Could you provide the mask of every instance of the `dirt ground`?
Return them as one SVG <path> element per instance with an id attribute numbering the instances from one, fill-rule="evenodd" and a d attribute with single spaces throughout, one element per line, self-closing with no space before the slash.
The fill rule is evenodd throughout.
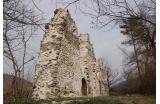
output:
<path id="1" fill-rule="evenodd" d="M 127 104 L 156 104 L 156 96 L 147 96 L 137 95 L 133 95 L 131 96 L 121 96 L 117 97 L 117 98 Z"/>

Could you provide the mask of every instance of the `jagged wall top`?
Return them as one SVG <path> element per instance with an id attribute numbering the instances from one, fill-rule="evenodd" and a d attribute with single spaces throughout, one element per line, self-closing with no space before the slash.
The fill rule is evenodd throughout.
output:
<path id="1" fill-rule="evenodd" d="M 89 34 L 80 34 L 79 39 L 81 43 L 82 39 L 84 42 L 89 42 L 90 44 L 90 41 Z"/>
<path id="2" fill-rule="evenodd" d="M 78 32 L 77 28 L 75 24 L 75 21 L 72 19 L 70 14 L 69 11 L 61 8 L 57 9 L 56 9 L 54 13 L 55 14 L 53 18 L 51 19 L 50 23 L 48 23 L 45 27 L 45 29 L 47 29 L 51 30 L 49 29 L 56 25 L 57 28 L 57 26 L 62 28 L 59 30 L 62 31 L 69 30 L 66 32 L 69 32 L 76 36 L 78 36 Z"/>

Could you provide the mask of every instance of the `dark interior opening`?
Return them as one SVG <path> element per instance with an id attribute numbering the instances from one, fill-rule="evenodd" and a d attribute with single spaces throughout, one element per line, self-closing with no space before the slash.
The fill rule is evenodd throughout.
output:
<path id="1" fill-rule="evenodd" d="M 82 86 L 81 91 L 82 89 L 82 95 L 87 96 L 87 86 L 86 81 L 83 77 L 82 82 Z"/>
<path id="2" fill-rule="evenodd" d="M 99 81 L 100 93 L 101 96 L 101 82 Z"/>

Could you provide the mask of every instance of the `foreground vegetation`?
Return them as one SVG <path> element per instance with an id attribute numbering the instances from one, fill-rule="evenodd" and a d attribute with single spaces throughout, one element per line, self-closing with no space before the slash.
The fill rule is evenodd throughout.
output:
<path id="1" fill-rule="evenodd" d="M 115 96 L 103 97 L 85 98 L 59 98 L 44 100 L 34 100 L 24 101 L 8 102 L 4 102 L 7 104 L 52 104 L 54 101 L 59 102 L 66 101 L 70 101 L 70 104 L 156 104 L 156 97 L 154 96 L 144 96 L 136 95 L 134 96 Z"/>

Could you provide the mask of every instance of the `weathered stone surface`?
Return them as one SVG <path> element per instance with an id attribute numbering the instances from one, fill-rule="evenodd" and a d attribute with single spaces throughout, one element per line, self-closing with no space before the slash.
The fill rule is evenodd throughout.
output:
<path id="1" fill-rule="evenodd" d="M 108 92 L 109 88 L 108 90 L 107 74 L 105 68 L 99 66 L 97 62 L 96 61 L 92 44 L 90 43 L 89 36 L 88 34 L 82 34 L 78 35 L 77 29 L 75 23 L 68 12 L 69 11 L 67 11 L 63 9 L 58 9 L 54 12 L 55 14 L 54 18 L 52 18 L 50 23 L 48 23 L 45 27 L 45 34 L 41 43 L 41 49 L 39 57 L 37 62 L 35 74 L 35 85 L 32 98 L 38 98 L 43 99 L 59 97 L 81 97 L 86 96 L 90 97 L 99 96 L 105 96 L 109 95 Z"/>

